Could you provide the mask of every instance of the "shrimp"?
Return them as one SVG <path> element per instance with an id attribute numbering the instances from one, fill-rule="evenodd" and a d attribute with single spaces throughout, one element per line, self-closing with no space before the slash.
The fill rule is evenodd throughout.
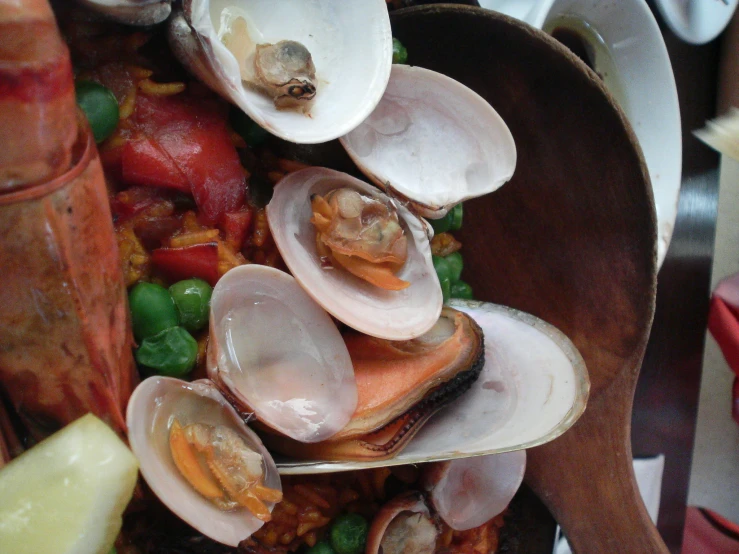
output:
<path id="1" fill-rule="evenodd" d="M 47 0 L 0 0 L 0 154 L 0 256 L 3 279 L 0 297 L 0 388 L 32 437 L 38 440 L 91 411 L 123 435 L 125 427 L 124 409 L 136 380 L 125 288 L 117 257 L 116 245 L 103 172 L 88 126 L 76 108 L 71 60 Z"/>

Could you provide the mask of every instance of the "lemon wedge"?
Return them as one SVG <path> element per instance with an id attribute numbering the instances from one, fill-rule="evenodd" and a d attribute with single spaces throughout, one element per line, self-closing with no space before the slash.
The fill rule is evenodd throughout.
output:
<path id="1" fill-rule="evenodd" d="M 137 480 L 138 462 L 128 448 L 108 426 L 95 416 L 88 414 L 67 426 L 14 460 L 0 471 L 0 553 L 9 554 L 108 554 L 122 526 L 122 513 L 130 500 Z"/>

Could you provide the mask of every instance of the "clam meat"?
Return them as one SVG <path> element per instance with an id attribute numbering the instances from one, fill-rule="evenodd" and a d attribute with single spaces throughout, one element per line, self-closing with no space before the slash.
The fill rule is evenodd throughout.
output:
<path id="1" fill-rule="evenodd" d="M 225 8 L 221 13 L 221 23 L 218 34 L 218 38 L 234 56 L 237 60 L 242 81 L 272 98 L 277 108 L 299 108 L 307 111 L 310 101 L 316 96 L 316 70 L 310 53 L 306 47 L 297 41 L 283 40 L 275 44 L 256 44 L 249 33 L 246 13 L 235 8 Z"/>
<path id="2" fill-rule="evenodd" d="M 460 312 L 445 307 L 435 326 L 420 338 L 406 341 L 390 341 L 352 332 L 345 333 L 344 338 L 353 363 L 358 393 L 357 408 L 346 426 L 328 440 L 320 443 L 304 444 L 270 433 L 263 433 L 264 442 L 271 448 L 285 455 L 316 460 L 377 460 L 392 457 L 402 450 L 430 417 L 445 405 L 464 394 L 478 377 L 484 363 L 483 333 L 472 319 Z"/>
<path id="3" fill-rule="evenodd" d="M 365 552 L 367 554 L 435 554 L 439 530 L 421 493 L 414 491 L 409 491 L 396 497 L 384 505 L 376 515 L 370 527 Z"/>
<path id="4" fill-rule="evenodd" d="M 210 340 L 207 358 L 208 376 L 240 411 L 254 414 L 260 423 L 297 441 L 314 442 L 328 439 L 347 424 L 356 407 L 357 391 L 351 359 L 340 333 L 327 313 L 310 298 L 289 274 L 269 267 L 257 265 L 243 265 L 230 270 L 218 282 L 211 297 Z"/>
<path id="5" fill-rule="evenodd" d="M 236 546 L 270 519 L 273 506 L 282 499 L 281 483 L 273 460 L 259 439 L 210 381 L 202 380 L 189 383 L 168 377 L 149 377 L 138 386 L 131 397 L 127 411 L 128 438 L 132 449 L 139 461 L 142 474 L 153 492 L 178 516 L 205 535 L 221 543 Z"/>
<path id="6" fill-rule="evenodd" d="M 314 143 L 327 142 L 351 131 L 369 115 L 381 98 L 389 77 L 392 58 L 392 38 L 387 10 L 383 0 L 305 1 L 297 0 L 184 0 L 169 22 L 169 38 L 174 53 L 184 65 L 211 88 L 239 107 L 257 123 L 278 137 L 297 143 Z"/>
<path id="7" fill-rule="evenodd" d="M 316 194 L 311 197 L 313 216 L 310 221 L 316 228 L 316 250 L 322 260 L 326 259 L 335 267 L 342 267 L 354 275 L 374 285 L 387 290 L 402 290 L 411 284 L 395 276 L 407 261 L 407 238 L 399 222 L 397 212 L 394 207 L 378 199 L 363 195 L 354 189 L 348 187 L 332 190 L 324 197 Z"/>
<path id="8" fill-rule="evenodd" d="M 443 301 L 441 289 L 432 263 L 427 224 L 374 187 L 343 173 L 324 168 L 312 167 L 289 174 L 278 183 L 267 209 L 271 232 L 286 264 L 297 281 L 323 308 L 345 324 L 362 333 L 390 340 L 408 340 L 426 333 L 438 320 Z"/>
<path id="9" fill-rule="evenodd" d="M 457 203 L 495 191 L 513 176 L 517 157 L 515 142 L 507 125 L 491 105 L 473 91 L 447 76 L 419 67 L 393 65 L 390 80 L 381 101 L 365 121 L 340 139 L 347 152 L 363 173 L 391 196 L 400 199 L 421 215 L 438 219 Z"/>

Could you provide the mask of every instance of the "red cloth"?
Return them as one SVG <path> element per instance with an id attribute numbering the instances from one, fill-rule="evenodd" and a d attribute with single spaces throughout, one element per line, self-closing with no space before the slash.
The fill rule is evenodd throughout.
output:
<path id="1" fill-rule="evenodd" d="M 729 521 L 712 511 L 691 506 L 687 510 L 682 550 L 682 554 L 739 554 L 739 526 Z"/>
<path id="2" fill-rule="evenodd" d="M 735 274 L 720 282 L 712 295 L 708 321 L 709 330 L 717 342 L 728 364 L 736 375 L 733 386 L 732 414 L 735 421 L 739 424 L 739 274 Z"/>

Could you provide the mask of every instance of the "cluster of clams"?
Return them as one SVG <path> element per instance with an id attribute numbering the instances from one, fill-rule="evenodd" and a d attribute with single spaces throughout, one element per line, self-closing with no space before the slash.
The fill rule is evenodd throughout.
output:
<path id="1" fill-rule="evenodd" d="M 502 510 L 523 476 L 523 452 L 497 457 L 464 458 L 518 449 L 554 438 L 580 416 L 587 394 L 587 377 L 579 354 L 563 334 L 531 316 L 477 301 L 445 306 L 430 254 L 431 228 L 422 217 L 439 218 L 459 202 L 493 192 L 512 177 L 516 162 L 515 142 L 504 121 L 484 99 L 452 79 L 422 68 L 392 65 L 392 38 L 385 0 L 285 0 L 184 0 L 172 12 L 170 2 L 153 0 L 83 0 L 127 23 L 151 24 L 167 19 L 173 52 L 195 75 L 274 135 L 296 143 L 318 143 L 338 138 L 361 171 L 378 187 L 319 166 L 294 172 L 277 184 L 267 210 L 272 235 L 291 274 L 258 265 L 235 267 L 216 284 L 211 303 L 208 379 L 191 383 L 160 377 L 147 379 L 135 390 L 128 407 L 129 438 L 149 486 L 183 519 L 213 539 L 233 546 L 259 528 L 280 496 L 278 467 L 262 442 L 284 457 L 278 466 L 282 473 L 305 473 L 459 458 L 429 470 L 428 490 L 435 509 L 454 529 L 478 525 Z M 389 505 L 372 539 L 384 553 L 404 525 L 412 525 L 430 545 L 429 508 L 414 496 Z M 491 463 L 509 477 L 499 495 L 491 478 Z M 347 328 L 341 333 L 331 316 Z M 252 423 L 262 440 L 244 422 Z"/>

